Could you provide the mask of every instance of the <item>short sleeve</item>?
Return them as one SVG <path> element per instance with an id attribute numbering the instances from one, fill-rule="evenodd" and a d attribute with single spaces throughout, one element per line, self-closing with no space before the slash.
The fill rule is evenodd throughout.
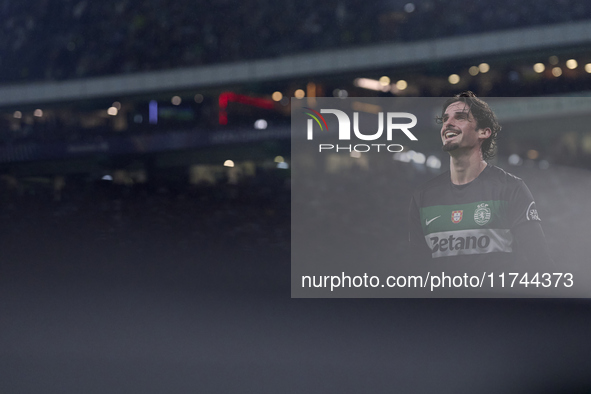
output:
<path id="1" fill-rule="evenodd" d="M 522 224 L 530 222 L 541 222 L 534 199 L 530 191 L 523 181 L 519 180 L 510 199 L 509 219 L 511 224 L 511 228 L 514 228 Z"/>

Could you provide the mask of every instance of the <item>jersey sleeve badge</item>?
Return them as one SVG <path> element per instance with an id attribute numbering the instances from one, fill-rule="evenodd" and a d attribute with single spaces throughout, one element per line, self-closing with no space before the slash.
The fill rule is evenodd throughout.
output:
<path id="1" fill-rule="evenodd" d="M 542 221 L 539 217 L 537 209 L 534 201 L 532 201 L 529 206 L 526 213 L 526 219 L 529 221 L 533 221 L 531 220 L 538 221 Z"/>

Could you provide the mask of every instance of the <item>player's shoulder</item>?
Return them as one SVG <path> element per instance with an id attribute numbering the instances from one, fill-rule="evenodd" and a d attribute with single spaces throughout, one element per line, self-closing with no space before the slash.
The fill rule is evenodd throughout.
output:
<path id="1" fill-rule="evenodd" d="M 503 185 L 509 187 L 517 187 L 523 185 L 524 183 L 522 179 L 508 172 L 501 168 L 496 166 L 489 163 L 486 170 L 484 180 L 498 182 Z"/>
<path id="2" fill-rule="evenodd" d="M 431 190 L 447 186 L 450 182 L 450 171 L 448 170 L 431 179 L 420 186 L 415 191 L 420 194 L 428 190 Z"/>

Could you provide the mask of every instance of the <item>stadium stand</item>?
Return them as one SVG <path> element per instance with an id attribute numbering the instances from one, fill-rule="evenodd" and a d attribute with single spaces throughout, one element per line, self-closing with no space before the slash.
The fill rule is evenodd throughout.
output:
<path id="1" fill-rule="evenodd" d="M 387 42 L 405 42 L 591 19 L 591 7 L 585 2 L 572 0 L 550 1 L 474 1 L 470 2 L 430 0 L 413 3 L 405 1 L 381 1 L 375 2 L 331 0 L 320 3 L 308 0 L 276 2 L 268 1 L 246 2 L 216 0 L 212 2 L 200 1 L 178 1 L 171 7 L 164 0 L 146 2 L 137 0 L 92 2 L 87 0 L 75 1 L 39 0 L 25 3 L 5 0 L 0 14 L 4 21 L 1 42 L 0 82 L 43 80 L 59 80 L 122 73 L 127 73 L 266 58 L 327 49 L 348 48 Z"/>

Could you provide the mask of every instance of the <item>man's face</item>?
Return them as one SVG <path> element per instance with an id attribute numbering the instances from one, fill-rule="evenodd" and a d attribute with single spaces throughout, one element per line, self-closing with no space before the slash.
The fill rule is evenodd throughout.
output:
<path id="1" fill-rule="evenodd" d="M 480 149 L 479 133 L 477 131 L 477 123 L 472 114 L 468 105 L 462 102 L 456 102 L 449 105 L 446 109 L 442 119 L 441 137 L 443 144 L 443 150 L 449 152 L 460 150 L 465 150 Z"/>

